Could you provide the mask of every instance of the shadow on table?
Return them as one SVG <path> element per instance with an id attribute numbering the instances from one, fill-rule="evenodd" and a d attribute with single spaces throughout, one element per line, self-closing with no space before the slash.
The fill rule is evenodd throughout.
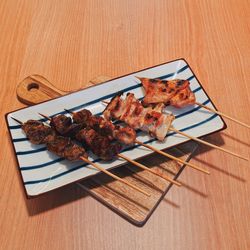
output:
<path id="1" fill-rule="evenodd" d="M 194 153 L 193 158 L 194 159 L 198 162 L 209 168 L 217 171 L 228 176 L 229 177 L 242 182 L 246 182 L 246 180 L 245 179 L 226 170 L 219 164 L 219 161 L 214 163 L 207 162 L 203 160 L 197 158 L 196 156 L 200 155 L 209 151 L 210 150 L 218 150 L 216 149 L 212 149 L 208 146 L 204 145 L 200 145 L 196 152 Z M 219 146 L 223 146 L 224 142 L 223 138 L 222 138 L 221 134 L 224 136 L 230 137 L 231 139 L 235 139 L 235 138 L 231 136 L 224 133 L 225 132 L 220 132 L 220 133 L 208 136 L 207 138 L 206 136 L 206 141 L 210 143 L 215 144 Z M 246 143 L 236 138 L 237 141 L 245 145 L 250 145 Z M 230 155 L 229 155 L 226 153 L 222 153 L 229 156 L 230 157 L 235 157 Z M 232 150 L 232 151 L 236 153 L 241 153 L 233 150 Z"/>

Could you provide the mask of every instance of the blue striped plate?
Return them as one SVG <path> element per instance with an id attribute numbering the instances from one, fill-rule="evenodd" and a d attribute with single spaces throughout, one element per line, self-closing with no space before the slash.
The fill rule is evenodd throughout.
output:
<path id="1" fill-rule="evenodd" d="M 98 171 L 92 167 L 80 161 L 73 163 L 58 157 L 47 151 L 44 145 L 32 145 L 28 140 L 18 124 L 10 118 L 14 117 L 22 121 L 33 119 L 42 120 L 38 112 L 51 116 L 64 113 L 64 108 L 74 111 L 87 108 L 95 114 L 100 114 L 105 108 L 101 101 L 111 99 L 119 90 L 125 93 L 133 92 L 137 98 L 143 98 L 143 90 L 140 83 L 134 76 L 153 78 L 172 79 L 176 78 L 189 80 L 191 84 L 191 88 L 196 94 L 197 101 L 206 105 L 214 108 L 214 106 L 189 66 L 184 59 L 180 59 L 166 63 L 117 78 L 96 86 L 91 87 L 68 95 L 25 108 L 6 114 L 6 118 L 12 141 L 17 158 L 18 164 L 18 168 L 21 173 L 24 186 L 28 197 L 33 197 L 87 177 L 95 175 Z M 176 117 L 173 127 L 197 137 L 203 136 L 224 129 L 226 126 L 221 117 L 205 110 L 197 106 L 191 106 L 183 109 L 176 109 L 172 107 L 166 107 L 167 111 L 171 111 Z M 142 132 L 138 132 L 138 139 L 159 149 L 163 149 L 177 145 L 188 140 L 188 139 L 172 132 L 169 132 L 164 142 L 158 142 Z M 138 145 L 124 149 L 123 154 L 133 159 L 137 159 L 153 152 Z M 90 154 L 90 159 L 107 169 L 117 167 L 127 162 L 119 159 L 110 162 L 104 162 Z"/>

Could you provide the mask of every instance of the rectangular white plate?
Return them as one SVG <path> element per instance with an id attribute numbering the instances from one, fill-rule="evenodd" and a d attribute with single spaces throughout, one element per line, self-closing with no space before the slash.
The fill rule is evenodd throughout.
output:
<path id="1" fill-rule="evenodd" d="M 58 114 L 65 113 L 64 108 L 75 111 L 86 108 L 95 114 L 101 114 L 105 107 L 101 101 L 110 99 L 120 91 L 125 93 L 129 92 L 133 92 L 137 98 L 142 98 L 144 94 L 141 85 L 134 76 L 153 78 L 170 79 L 189 79 L 191 88 L 195 93 L 197 101 L 211 107 L 215 108 L 199 82 L 190 67 L 184 59 L 179 59 L 174 61 L 166 63 L 117 78 L 96 86 L 91 87 L 62 97 L 6 114 L 6 118 L 11 137 L 18 163 L 18 168 L 21 173 L 24 186 L 28 197 L 36 196 L 68 184 L 96 174 L 97 170 L 81 161 L 75 162 L 71 162 L 58 157 L 47 151 L 44 145 L 34 145 L 29 142 L 20 127 L 11 117 L 14 117 L 24 122 L 29 119 L 43 120 L 38 114 L 38 112 L 51 116 Z M 183 109 L 178 109 L 171 107 L 166 108 L 167 111 L 171 111 L 176 117 L 173 126 L 178 129 L 197 137 L 203 136 L 227 128 L 221 117 L 197 106 L 191 106 Z M 145 143 L 148 143 L 159 149 L 163 149 L 171 147 L 189 140 L 182 136 L 169 132 L 164 142 L 159 142 L 140 131 L 137 138 Z M 147 155 L 153 152 L 143 147 L 137 145 L 125 150 L 123 154 L 133 159 L 136 159 Z M 119 159 L 106 163 L 91 155 L 90 159 L 96 162 L 106 169 L 117 167 L 127 162 Z"/>

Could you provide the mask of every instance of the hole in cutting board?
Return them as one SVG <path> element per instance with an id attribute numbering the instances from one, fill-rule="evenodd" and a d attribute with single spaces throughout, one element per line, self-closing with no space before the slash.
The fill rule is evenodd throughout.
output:
<path id="1" fill-rule="evenodd" d="M 33 82 L 34 83 L 30 83 L 27 88 L 29 92 L 30 91 L 33 91 L 39 89 L 39 85 L 37 83 Z"/>

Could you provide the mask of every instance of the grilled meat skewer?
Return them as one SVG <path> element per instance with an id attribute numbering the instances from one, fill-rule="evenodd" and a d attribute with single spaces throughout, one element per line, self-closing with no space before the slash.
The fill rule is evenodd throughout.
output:
<path id="1" fill-rule="evenodd" d="M 141 126 L 145 126 L 139 129 L 146 131 L 149 130 L 149 133 L 155 135 L 156 138 L 160 140 L 165 138 L 166 134 L 168 130 L 182 135 L 188 138 L 193 140 L 224 152 L 245 160 L 248 161 L 248 158 L 245 157 L 231 151 L 215 145 L 185 133 L 170 126 L 172 121 L 171 116 L 167 115 L 165 122 L 162 123 L 163 127 L 161 125 L 161 121 L 156 118 L 157 124 L 151 123 L 149 127 L 147 125 L 148 121 L 144 121 L 148 119 L 148 115 L 147 110 L 155 110 L 151 107 L 145 108 L 134 96 L 134 94 L 128 93 L 125 100 L 121 99 L 119 95 L 114 97 L 108 105 L 104 111 L 105 118 L 110 119 L 115 119 L 123 121 L 131 126 L 135 128 L 138 124 Z M 141 109 L 140 114 L 134 115 L 136 109 L 133 105 L 133 102 L 138 104 L 138 107 Z M 126 115 L 128 111 L 129 115 Z M 135 126 L 132 126 L 134 122 Z M 170 119 L 167 121 L 168 117 Z M 149 121 L 152 118 L 150 117 Z M 144 114 L 146 111 L 146 115 Z"/>
<path id="2" fill-rule="evenodd" d="M 28 121 L 22 124 L 22 128 L 25 133 L 32 144 L 46 144 L 48 150 L 53 153 L 61 157 L 63 157 L 71 161 L 75 161 L 80 159 L 80 157 L 88 157 L 88 156 L 83 147 L 81 147 L 72 141 L 70 138 L 56 135 L 56 133 L 54 129 L 46 125 L 39 121 L 32 120 L 28 120 Z"/>
<path id="3" fill-rule="evenodd" d="M 188 166 L 205 173 L 208 174 L 210 173 L 206 170 L 204 170 L 188 162 L 182 160 L 172 155 L 157 149 L 147 144 L 145 144 L 139 141 L 135 138 L 134 142 L 143 146 L 160 154 L 164 156 L 182 163 L 187 165 Z M 79 122 L 83 121 L 83 123 L 86 127 L 87 121 L 89 119 L 91 119 L 91 112 L 87 110 L 86 109 L 78 112 L 77 113 L 68 111 L 66 108 L 65 110 L 73 115 L 75 115 L 75 120 L 77 120 Z M 154 108 L 154 111 L 159 112 L 161 111 L 163 105 L 161 103 Z M 124 156 L 120 154 L 117 156 L 122 157 Z M 110 121 L 108 122 L 112 124 L 112 122 Z M 45 116 L 44 116 L 45 118 L 47 117 Z"/>
<path id="4" fill-rule="evenodd" d="M 40 129 L 47 131 L 49 127 L 38 121 L 30 120 L 25 123 L 23 123 L 16 119 L 12 117 L 12 119 L 22 125 L 23 131 L 29 133 L 30 136 L 29 139 L 37 144 L 41 144 L 42 143 L 47 142 L 47 148 L 52 152 L 58 155 L 58 156 L 62 156 L 69 160 L 81 160 L 91 165 L 102 172 L 123 183 L 140 192 L 149 197 L 150 194 L 141 189 L 127 181 L 111 173 L 97 164 L 90 161 L 87 157 L 87 155 L 84 149 L 76 144 L 73 143 L 70 138 L 59 136 L 55 136 L 53 141 L 52 137 L 48 137 L 46 133 L 39 133 L 39 140 L 37 140 L 37 136 L 34 134 L 34 130 L 37 126 Z M 32 137 L 35 136 L 35 139 Z"/>
<path id="5" fill-rule="evenodd" d="M 50 127 L 43 124 L 42 122 L 34 120 L 28 120 L 28 121 L 22 124 L 22 129 L 25 133 L 30 141 L 34 144 L 45 144 L 51 141 L 53 141 L 56 135 L 55 131 Z"/>
<path id="6" fill-rule="evenodd" d="M 75 139 L 82 144 L 90 149 L 93 153 L 99 157 L 104 160 L 111 160 L 121 151 L 122 147 L 120 143 L 116 141 L 114 142 L 109 138 L 100 134 L 93 129 L 89 127 L 82 128 L 87 125 L 84 123 L 79 124 L 73 123 L 71 118 L 64 115 L 57 115 L 50 119 L 50 123 L 51 127 L 55 129 L 59 134 L 68 136 Z"/>

